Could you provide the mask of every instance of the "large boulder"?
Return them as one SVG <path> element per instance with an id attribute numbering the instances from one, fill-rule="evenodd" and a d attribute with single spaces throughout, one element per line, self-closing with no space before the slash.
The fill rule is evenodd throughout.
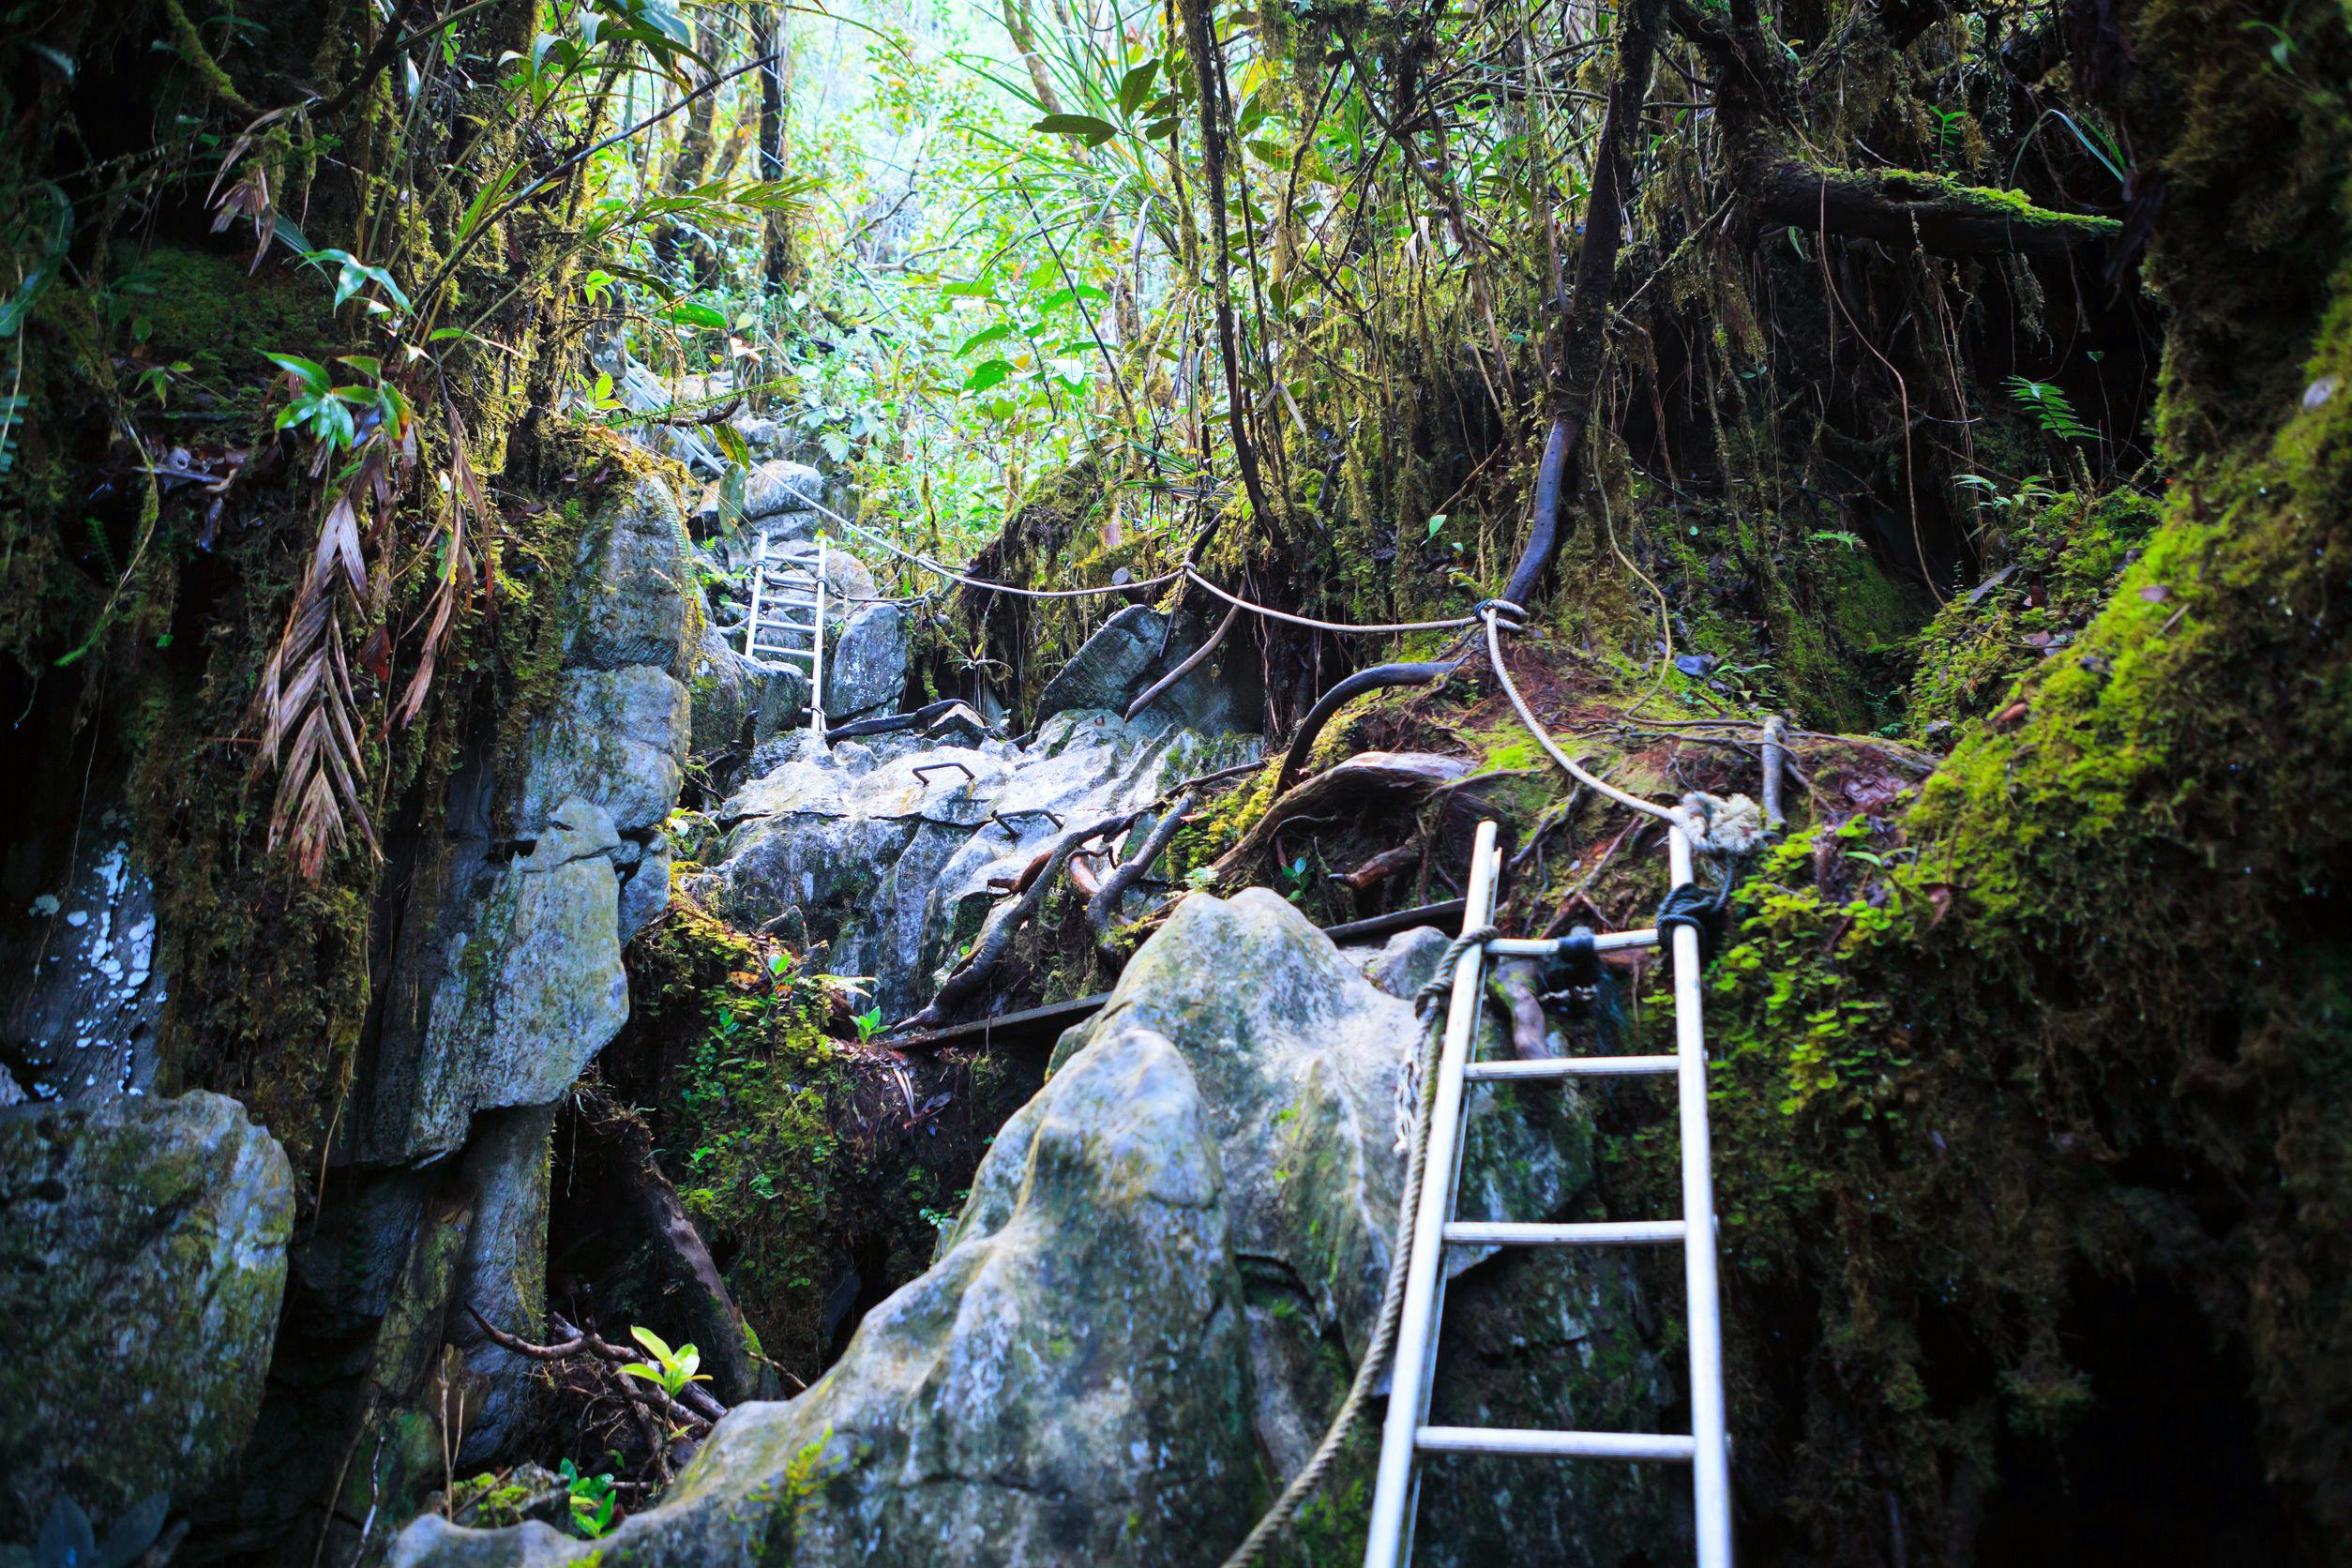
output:
<path id="1" fill-rule="evenodd" d="M 401 1144 L 407 1155 L 452 1150 L 463 1143 L 474 1114 L 486 1109 L 550 1104 L 628 1018 L 627 984 L 622 964 L 618 887 L 613 860 L 622 844 L 605 809 L 576 798 L 551 812 L 529 853 L 507 866 L 470 917 L 454 931 L 434 995 Z"/>
<path id="2" fill-rule="evenodd" d="M 688 685 L 690 755 L 702 762 L 747 741 L 752 718 L 760 710 L 767 684 L 768 667 L 746 657 L 740 651 L 741 628 L 729 632 L 708 624 L 701 630 L 696 670 Z"/>
<path id="3" fill-rule="evenodd" d="M 1038 698 L 1036 716 L 1040 722 L 1064 711 L 1102 708 L 1123 712 L 1146 687 L 1175 669 L 1200 645 L 1199 627 L 1187 616 L 1180 616 L 1171 629 L 1167 616 L 1146 606 L 1128 606 L 1112 614 L 1048 683 Z M 1174 723 L 1203 730 L 1225 728 L 1226 705 L 1207 669 L 1198 669 L 1157 700 L 1148 714 L 1155 724 Z"/>
<path id="4" fill-rule="evenodd" d="M 781 1546 L 797 1565 L 1215 1563 L 1248 1524 L 1261 1491 L 1252 1434 L 1248 1337 L 1214 1141 L 1191 1071 L 1170 1042 L 1138 1032 L 1072 1065 L 1003 1128 L 977 1175 L 966 1215 L 942 1261 L 866 1318 L 841 1361 L 807 1395 L 790 1403 L 744 1405 L 722 1422 L 664 1506 L 627 1521 L 600 1549 L 635 1562 L 686 1564 L 772 1560 Z M 499 1534 L 463 1531 L 429 1517 L 410 1527 L 394 1547 L 394 1564 L 556 1560 L 598 1550 L 535 1526 Z"/>
<path id="5" fill-rule="evenodd" d="M 1183 777 L 1214 769 L 1249 751 L 1251 741 L 1213 742 L 1193 731 L 1127 724 L 1110 714 L 1059 715 L 1023 749 L 994 740 L 952 745 L 916 731 L 826 745 L 805 731 L 781 737 L 754 754 L 754 775 L 717 813 L 728 833 L 716 866 L 689 881 L 687 890 L 738 927 L 772 927 L 798 949 L 826 942 L 822 962 L 830 972 L 872 977 L 876 1002 L 891 1018 L 903 1017 L 928 1001 L 940 972 L 976 932 L 1001 891 L 1058 832 L 1053 819 L 1073 822 L 1146 807 Z"/>
<path id="6" fill-rule="evenodd" d="M 999 1133 L 932 1270 L 867 1316 L 843 1359 L 810 1392 L 785 1405 L 745 1405 L 721 1423 L 667 1502 L 627 1522 L 607 1550 L 648 1565 L 786 1558 L 797 1564 L 1216 1564 L 1236 1545 L 1274 1487 L 1311 1453 L 1369 1338 L 1390 1258 L 1402 1178 L 1394 1108 L 1398 1067 L 1419 1035 L 1409 1003 L 1374 985 L 1289 904 L 1262 889 L 1227 900 L 1189 897 L 1131 961 L 1100 1014 L 1064 1037 L 1047 1088 Z M 1624 1259 L 1576 1253 L 1453 1259 L 1435 1418 L 1467 1425 L 1657 1429 L 1666 1396 Z M 1437 1564 L 1672 1560 L 1679 1515 L 1669 1481 L 1652 1469 L 1446 1459 L 1425 1467 L 1417 1561 Z M 1586 1213 L 1592 1203 L 1591 1121 L 1575 1091 L 1482 1090 L 1472 1098 L 1460 1212 L 1467 1217 L 1547 1219 Z M 404 1566 L 565 1561 L 595 1549 L 539 1530 L 474 1534 L 428 1519 L 409 1527 L 392 1559 Z M 1370 1453 L 1361 1443 L 1328 1487 L 1339 1509 L 1317 1523 L 1317 1561 L 1357 1557 Z"/>
<path id="7" fill-rule="evenodd" d="M 159 1490 L 183 1506 L 227 1470 L 243 1448 L 259 1407 L 285 1282 L 295 1195 L 285 1153 L 233 1100 L 205 1092 L 176 1097 L 0 1108 L 0 1319 L 10 1347 L 0 1380 L 11 1418 L 0 1425 L 0 1539 L 30 1540 L 54 1497 L 68 1495 L 103 1528 L 133 1503 Z"/>
<path id="8" fill-rule="evenodd" d="M 892 710 L 905 688 L 912 643 L 912 627 L 902 609 L 895 603 L 883 602 L 855 607 L 831 641 L 824 671 L 826 715 L 829 720 L 841 720 Z"/>
<path id="9" fill-rule="evenodd" d="M 582 531 L 566 606 L 564 662 L 567 668 L 606 671 L 644 665 L 679 678 L 689 671 L 694 617 L 691 600 L 682 589 L 690 550 L 678 505 L 664 483 L 647 476 L 603 506 Z"/>
<path id="10" fill-rule="evenodd" d="M 573 798 L 584 799 L 604 808 L 620 833 L 641 833 L 658 824 L 675 804 L 683 777 L 682 765 L 690 743 L 690 701 L 685 686 L 660 669 L 634 665 L 615 671 L 570 670 L 559 674 L 549 712 L 533 726 L 515 823 L 515 837 L 534 838 L 557 807 Z"/>
<path id="11" fill-rule="evenodd" d="M 772 520 L 792 517 L 807 518 L 811 525 L 817 519 L 812 505 L 826 502 L 824 478 L 814 467 L 799 462 L 773 460 L 759 463 L 746 475 L 743 520 L 761 532 L 784 533 L 788 525 L 761 526 Z"/>

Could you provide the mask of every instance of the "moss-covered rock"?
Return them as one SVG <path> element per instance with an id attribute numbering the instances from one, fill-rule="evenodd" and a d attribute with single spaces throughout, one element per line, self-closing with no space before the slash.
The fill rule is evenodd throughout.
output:
<path id="1" fill-rule="evenodd" d="M 184 1505 L 236 1460 L 255 1420 L 285 1284 L 295 1193 L 285 1153 L 233 1100 L 201 1092 L 173 1099 L 120 1098 L 96 1104 L 27 1106 L 0 1110 L 0 1320 L 13 1348 L 0 1380 L 11 1415 L 0 1439 L 0 1538 L 29 1540 L 53 1497 L 68 1495 L 102 1525 L 133 1502 L 159 1490 Z"/>

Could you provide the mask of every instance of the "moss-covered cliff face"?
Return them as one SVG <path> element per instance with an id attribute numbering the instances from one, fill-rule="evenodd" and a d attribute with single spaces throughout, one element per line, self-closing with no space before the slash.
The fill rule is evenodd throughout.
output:
<path id="1" fill-rule="evenodd" d="M 1305 767 L 1367 751 L 1444 753 L 1421 786 L 1267 824 L 1275 767 L 1201 784 L 1163 866 L 1167 888 L 1263 882 L 1327 922 L 1458 893 L 1476 822 L 1514 835 L 1501 919 L 1515 931 L 1643 923 L 1661 890 L 1654 837 L 1569 788 L 1455 622 L 1518 574 L 1530 622 L 1503 656 L 1542 723 L 1620 786 L 1667 798 L 1752 787 L 1757 717 L 1784 715 L 1796 734 L 1792 836 L 1738 869 L 1733 931 L 1711 974 L 1741 1525 L 1750 1560 L 1860 1565 L 2108 1557 L 2341 1560 L 2352 1537 L 2352 42 L 2341 4 L 2090 0 L 2038 9 L 1627 0 L 1595 35 L 1491 8 L 1395 16 L 1376 7 L 1175 8 L 1124 106 L 1167 185 L 1137 196 L 1081 137 L 1056 173 L 1082 205 L 1128 201 L 1091 451 L 1033 488 L 969 570 L 1052 598 L 980 588 L 871 612 L 905 620 L 870 697 L 968 697 L 1007 731 L 1089 683 L 1080 650 L 1113 617 L 1170 630 L 1120 696 L 1226 617 L 1186 566 L 1289 618 L 1244 614 L 1209 669 L 1239 727 L 1287 738 L 1318 696 L 1364 665 L 1457 661 L 1334 715 Z M 666 1445 L 496 1335 L 550 1336 L 557 1312 L 697 1339 L 729 1400 L 822 1387 L 789 1415 L 739 1423 L 757 1541 L 690 1479 L 714 1551 L 792 1551 L 824 1476 L 950 1417 L 915 1396 L 890 1345 L 960 1355 L 967 1289 L 994 1251 L 1055 1282 L 1056 1248 L 997 1240 L 1028 1201 L 1095 1268 L 1125 1245 L 1081 1192 L 1132 1205 L 1148 1168 L 1200 1228 L 1169 1278 L 1219 1368 L 1201 1460 L 1227 1489 L 1123 1490 L 1112 1464 L 1069 1486 L 1087 1553 L 1172 1540 L 1208 1558 L 1294 1453 L 1352 1349 L 1343 1334 L 1297 1336 L 1312 1290 L 1260 1256 L 1227 1267 L 1229 1135 L 1148 998 L 1100 1026 L 1120 1072 L 1042 1081 L 1042 1064 L 984 1050 L 910 1060 L 811 961 L 819 899 L 787 845 L 737 907 L 671 898 L 673 804 L 716 796 L 697 725 L 753 761 L 756 695 L 704 722 L 695 664 L 711 633 L 686 525 L 716 525 L 617 424 L 612 387 L 577 373 L 602 312 L 747 318 L 679 303 L 620 259 L 653 218 L 594 179 L 641 144 L 596 150 L 645 91 L 685 110 L 705 38 L 667 8 L 190 1 L 57 8 L 0 20 L 0 763 L 27 803 L 6 831 L 0 1092 L 98 1103 L 230 1095 L 282 1153 L 261 1221 L 280 1273 L 209 1298 L 236 1322 L 218 1364 L 151 1387 L 200 1433 L 201 1464 L 142 1452 L 205 1559 L 366 1560 L 430 1494 L 477 1464 L 625 1451 L 648 1486 Z M 1525 1260 L 1493 1268 L 1462 1408 L 1513 1408 L 1499 1369 L 1532 1356 L 1613 1408 L 1670 1363 L 1671 1329 L 1593 1349 Z M 1671 1212 L 1673 1151 L 1662 1108 L 1630 1092 L 1601 1097 L 1566 1202 L 1627 1217 Z M 1078 888 L 1056 887 L 1010 945 L 1006 984 L 965 1011 L 1115 982 L 1148 922 L 1096 944 Z M 1038 1295 L 1023 1452 L 1053 1449 L 1060 1395 L 1084 1389 L 1086 1291 Z M 755 301 L 769 370 L 846 352 L 802 330 L 839 302 Z M 61 1490 L 128 1504 L 117 1476 L 27 1458 L 8 1495 L 26 1518 Z M 1344 1560 L 1362 1507 L 1362 1454 L 1306 1525 L 1304 1560 Z M 68 952 L 129 997 L 103 1028 L 42 978 Z M 88 1136 L 75 1169 L 96 1189 L 170 1209 Z M 46 923 L 120 909 L 128 963 Z M 1250 1378 L 1319 1392 L 1245 1431 Z M 827 1446 L 825 1409 L 872 1414 L 871 1450 Z M 948 947 L 1020 882 L 976 877 Z M 1259 955 L 1185 950 L 1248 992 Z M 1264 1181 L 1379 1186 L 1326 1162 Z M 1636 1034 L 1666 1016 L 1654 975 L 1636 982 Z M 1080 251 L 1031 258 L 1032 305 Z M 1364 641 L 1315 623 L 1440 623 Z M 972 389 L 942 348 L 925 396 Z M 1603 1500 L 1650 1530 L 1653 1495 Z"/>
<path id="2" fill-rule="evenodd" d="M 2352 1289 L 2341 1251 L 2347 1037 L 2341 885 L 2351 852 L 2330 803 L 2347 787 L 2350 675 L 2340 613 L 2352 542 L 2347 470 L 2352 285 L 2345 251 L 2347 106 L 2331 88 L 2348 63 L 2344 19 L 2329 7 L 2293 20 L 2269 69 L 2213 41 L 2270 20 L 2210 6 L 2148 5 L 2100 23 L 2106 91 L 2143 142 L 2142 201 L 2162 204 L 2148 274 L 2172 311 L 2158 422 L 2171 477 L 2164 503 L 2053 496 L 2024 524 L 2015 577 L 1941 613 L 1925 638 L 1912 723 L 1960 725 L 1953 755 L 1900 802 L 1790 841 L 1757 870 L 1738 903 L 1742 939 L 1717 971 L 1726 1193 L 1749 1485 L 1788 1500 L 1753 1521 L 1772 1545 L 1861 1562 L 1902 1548 L 1955 1560 L 1993 1541 L 2201 1561 L 2262 1548 L 2326 1560 L 2352 1517 L 2342 1458 Z M 2179 1422 L 2195 1409 L 2210 1466 L 2194 1499 L 2157 1502 Z M 2079 1477 L 2068 1495 L 2024 1479 L 2040 1465 Z M 2141 1384 L 2177 1379 L 2173 1416 Z"/>

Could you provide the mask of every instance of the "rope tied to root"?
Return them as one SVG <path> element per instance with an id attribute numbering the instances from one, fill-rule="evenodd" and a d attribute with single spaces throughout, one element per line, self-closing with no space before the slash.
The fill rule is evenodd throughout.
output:
<path id="1" fill-rule="evenodd" d="M 1319 1486 L 1358 1425 L 1395 1349 L 1411 1253 L 1410 1240 L 1427 1171 L 1429 1122 L 1435 1098 L 1436 1058 L 1441 1045 L 1444 1004 L 1460 957 L 1498 934 L 1491 925 L 1464 933 L 1450 943 L 1431 980 L 1418 990 L 1412 1003 L 1421 1027 L 1417 1047 L 1399 1074 L 1400 1097 L 1410 1081 L 1411 1098 L 1404 1102 L 1410 1133 L 1398 1145 L 1408 1158 L 1387 1274 L 1372 1334 L 1343 1402 L 1316 1450 L 1245 1539 L 1226 1560 L 1222 1568 L 1252 1568 L 1287 1530 L 1302 1506 Z"/>

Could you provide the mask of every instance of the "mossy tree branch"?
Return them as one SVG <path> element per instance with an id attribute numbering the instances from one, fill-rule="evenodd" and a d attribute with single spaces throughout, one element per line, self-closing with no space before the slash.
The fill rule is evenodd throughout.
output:
<path id="1" fill-rule="evenodd" d="M 1740 181 L 1761 223 L 1846 238 L 1874 240 L 1903 247 L 1914 245 L 1933 255 L 2013 254 L 2062 256 L 2081 246 L 2113 237 L 2122 227 L 2117 219 L 2060 213 L 2038 206 L 2014 192 L 1963 185 L 1937 175 L 1901 170 L 1861 172 L 1823 170 L 1791 156 L 1752 158 L 1742 169 Z"/>

